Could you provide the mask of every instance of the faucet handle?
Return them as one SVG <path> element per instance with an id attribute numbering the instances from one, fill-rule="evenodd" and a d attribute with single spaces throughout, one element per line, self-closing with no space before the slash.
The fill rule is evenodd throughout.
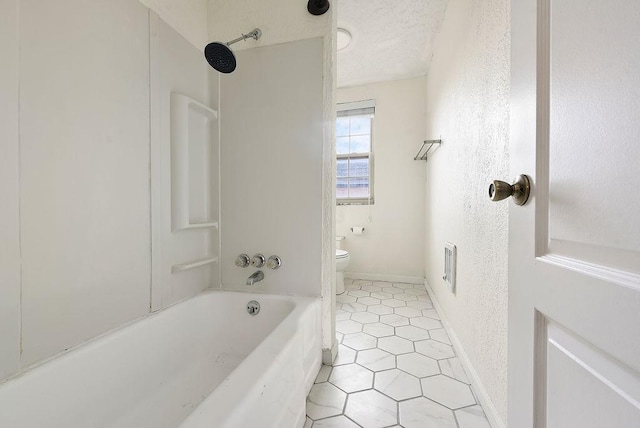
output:
<path id="1" fill-rule="evenodd" d="M 251 260 L 251 265 L 257 268 L 260 268 L 264 266 L 266 261 L 265 257 L 261 254 L 255 254 Z"/>
<path id="2" fill-rule="evenodd" d="M 248 255 L 243 253 L 238 256 L 235 261 L 235 265 L 242 268 L 248 267 L 250 263 L 250 260 Z"/>
<path id="3" fill-rule="evenodd" d="M 282 266 L 281 265 L 282 263 L 280 258 L 276 255 L 271 255 L 273 256 L 270 256 L 267 262 L 267 267 L 270 269 L 277 269 Z"/>

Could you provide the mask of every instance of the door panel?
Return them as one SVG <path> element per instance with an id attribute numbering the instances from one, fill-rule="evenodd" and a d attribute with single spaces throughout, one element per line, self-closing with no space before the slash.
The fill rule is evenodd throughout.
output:
<path id="1" fill-rule="evenodd" d="M 533 182 L 533 199 L 525 206 L 510 205 L 509 316 L 509 427 L 640 427 L 640 223 L 637 218 L 640 211 L 640 175 L 637 170 L 640 159 L 640 41 L 640 2 L 582 0 L 512 0 L 511 174 L 529 174 Z"/>
<path id="2" fill-rule="evenodd" d="M 551 22 L 542 26 L 550 31 L 538 34 L 538 39 L 549 45 L 548 57 L 541 60 L 549 63 L 550 84 L 548 93 L 539 93 L 540 102 L 549 102 L 549 251 L 576 259 L 640 273 L 640 230 L 638 219 L 640 200 L 628 185 L 637 182 L 637 169 L 628 163 L 631 158 L 639 162 L 637 146 L 640 139 L 640 72 L 640 52 L 637 42 L 639 36 L 640 2 L 617 0 L 606 2 L 590 0 L 552 0 L 547 17 Z"/>
<path id="3" fill-rule="evenodd" d="M 632 427 L 637 425 L 640 418 L 639 400 L 640 396 L 640 378 L 622 364 L 608 357 L 606 353 L 587 344 L 579 337 L 552 322 L 547 323 L 547 371 L 546 375 L 547 391 L 546 413 L 549 427 L 557 428 L 595 426 Z"/>

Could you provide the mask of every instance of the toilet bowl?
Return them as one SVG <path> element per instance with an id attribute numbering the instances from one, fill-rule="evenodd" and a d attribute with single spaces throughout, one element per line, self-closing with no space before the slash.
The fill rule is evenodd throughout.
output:
<path id="1" fill-rule="evenodd" d="M 350 260 L 350 256 L 348 252 L 340 249 L 336 249 L 336 294 L 340 294 L 344 293 L 345 289 L 344 284 L 344 272 L 348 265 Z"/>

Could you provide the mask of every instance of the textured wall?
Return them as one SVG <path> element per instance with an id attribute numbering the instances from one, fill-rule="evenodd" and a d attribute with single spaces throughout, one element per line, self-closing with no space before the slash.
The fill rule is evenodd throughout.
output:
<path id="1" fill-rule="evenodd" d="M 376 100 L 376 111 L 373 125 L 374 177 L 374 196 L 375 202 L 372 206 L 364 205 L 341 205 L 336 208 L 336 233 L 346 237 L 341 246 L 350 252 L 351 259 L 347 271 L 355 273 L 419 277 L 424 277 L 424 231 L 425 197 L 424 192 L 425 172 L 424 163 L 412 160 L 424 139 L 425 95 L 425 77 L 416 78 L 338 89 L 338 103 L 372 99 Z M 349 228 L 353 226 L 364 226 L 366 231 L 360 236 L 353 235 Z"/>
<path id="2" fill-rule="evenodd" d="M 157 13 L 160 17 L 199 49 L 203 49 L 207 42 L 208 38 L 207 5 L 207 0 L 138 0 L 143 4 Z"/>
<path id="3" fill-rule="evenodd" d="M 427 280 L 433 288 L 451 324 L 462 343 L 500 416 L 506 421 L 507 314 L 508 203 L 491 203 L 486 192 L 490 181 L 495 178 L 509 180 L 509 104 L 510 28 L 509 2 L 505 0 L 450 0 L 427 80 L 427 138 L 442 138 L 443 144 L 427 162 L 427 210 L 426 231 L 427 253 L 426 262 Z M 454 242 L 458 247 L 457 295 L 449 294 L 442 279 L 444 241 Z"/>

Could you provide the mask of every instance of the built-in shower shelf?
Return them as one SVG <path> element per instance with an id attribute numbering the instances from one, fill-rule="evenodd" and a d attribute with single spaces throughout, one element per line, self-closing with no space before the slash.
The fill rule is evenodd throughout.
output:
<path id="1" fill-rule="evenodd" d="M 435 146 L 441 145 L 442 141 L 440 140 L 425 140 L 422 144 L 421 148 L 417 154 L 414 158 L 414 160 L 428 161 L 428 155 L 432 148 Z"/>
<path id="2" fill-rule="evenodd" d="M 208 257 L 206 258 L 198 259 L 183 263 L 173 265 L 171 269 L 171 273 L 176 273 L 192 269 L 211 264 L 218 262 L 218 257 Z"/>
<path id="3" fill-rule="evenodd" d="M 217 172 L 218 155 L 213 143 L 218 131 L 217 112 L 209 107 L 189 97 L 176 93 L 171 93 L 171 145 L 170 149 L 171 183 L 171 210 L 172 232 L 188 229 L 207 228 L 215 227 L 216 211 L 214 201 L 210 196 L 214 193 L 218 183 Z"/>
<path id="4" fill-rule="evenodd" d="M 195 229 L 208 228 L 218 229 L 218 222 L 204 222 L 200 223 L 191 223 L 185 226 L 183 226 L 181 230 L 191 229 Z"/>

